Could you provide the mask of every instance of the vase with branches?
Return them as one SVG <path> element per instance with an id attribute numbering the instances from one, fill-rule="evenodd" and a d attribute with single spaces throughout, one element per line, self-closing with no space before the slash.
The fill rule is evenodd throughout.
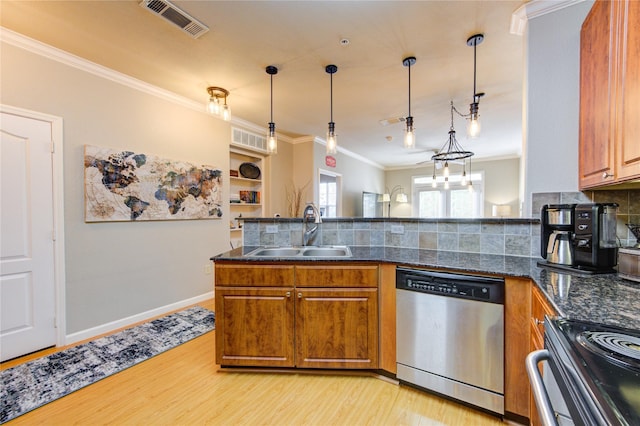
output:
<path id="1" fill-rule="evenodd" d="M 308 182 L 302 186 L 296 186 L 295 182 L 291 182 L 291 183 L 285 186 L 286 196 L 288 205 L 288 209 L 289 217 L 298 217 L 301 213 L 302 202 L 302 198 L 307 187 L 309 186 L 310 182 Z"/>

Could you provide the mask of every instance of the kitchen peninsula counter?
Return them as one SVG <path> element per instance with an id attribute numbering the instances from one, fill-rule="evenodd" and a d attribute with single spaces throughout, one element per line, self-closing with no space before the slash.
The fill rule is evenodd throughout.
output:
<path id="1" fill-rule="evenodd" d="M 537 258 L 418 249 L 399 248 L 379 246 L 368 247 L 351 246 L 352 257 L 342 258 L 322 259 L 322 262 L 371 262 L 430 268 L 438 268 L 468 273 L 492 274 L 504 276 L 529 278 L 533 280 L 559 314 L 563 317 L 612 325 L 634 329 L 640 329 L 640 284 L 619 278 L 616 274 L 585 275 L 556 271 L 550 268 L 538 267 Z M 317 262 L 317 259 L 267 258 L 243 257 L 257 247 L 248 246 L 235 249 L 213 257 L 212 261 L 226 261 L 259 263 L 272 262 Z"/>

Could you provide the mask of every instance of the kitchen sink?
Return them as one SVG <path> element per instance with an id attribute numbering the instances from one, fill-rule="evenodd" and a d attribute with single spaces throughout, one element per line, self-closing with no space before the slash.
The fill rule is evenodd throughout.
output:
<path id="1" fill-rule="evenodd" d="M 308 257 L 350 257 L 351 255 L 349 248 L 345 246 L 346 247 L 318 247 L 308 248 L 303 251 L 302 255 Z"/>
<path id="2" fill-rule="evenodd" d="M 284 258 L 293 258 L 300 257 L 311 258 L 315 257 L 320 258 L 336 258 L 351 257 L 352 254 L 348 246 L 295 246 L 293 247 L 260 247 L 246 254 L 245 257 L 261 257 Z"/>

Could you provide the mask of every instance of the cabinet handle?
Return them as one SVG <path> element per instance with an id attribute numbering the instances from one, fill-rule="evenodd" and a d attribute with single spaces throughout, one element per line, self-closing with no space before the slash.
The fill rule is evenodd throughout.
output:
<path id="1" fill-rule="evenodd" d="M 602 179 L 606 179 L 610 177 L 614 177 L 612 176 L 614 175 L 607 172 L 603 172 Z"/>
<path id="2" fill-rule="evenodd" d="M 291 294 L 292 293 L 288 291 L 287 293 L 286 291 L 286 297 L 289 298 L 290 298 Z"/>
<path id="3" fill-rule="evenodd" d="M 298 298 L 301 299 L 302 299 L 302 293 L 298 293 Z"/>
<path id="4" fill-rule="evenodd" d="M 534 318 L 534 321 L 536 325 L 544 325 L 544 320 L 542 320 L 542 321 L 536 318 Z"/>

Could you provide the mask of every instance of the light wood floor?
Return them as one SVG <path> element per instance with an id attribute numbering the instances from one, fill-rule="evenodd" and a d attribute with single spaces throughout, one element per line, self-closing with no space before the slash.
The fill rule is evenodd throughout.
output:
<path id="1" fill-rule="evenodd" d="M 408 387 L 396 385 L 375 377 L 278 373 L 222 372 L 214 362 L 215 332 L 211 332 L 122 372 L 118 373 L 13 420 L 6 425 L 97 425 L 101 424 L 124 425 L 505 425 L 500 419 L 441 398 Z M 0 368 L 5 369 L 35 357 L 31 356 L 3 363 Z M 213 301 L 199 304 L 213 310 Z M 40 356 L 53 352 L 49 350 L 36 354 Z"/>

